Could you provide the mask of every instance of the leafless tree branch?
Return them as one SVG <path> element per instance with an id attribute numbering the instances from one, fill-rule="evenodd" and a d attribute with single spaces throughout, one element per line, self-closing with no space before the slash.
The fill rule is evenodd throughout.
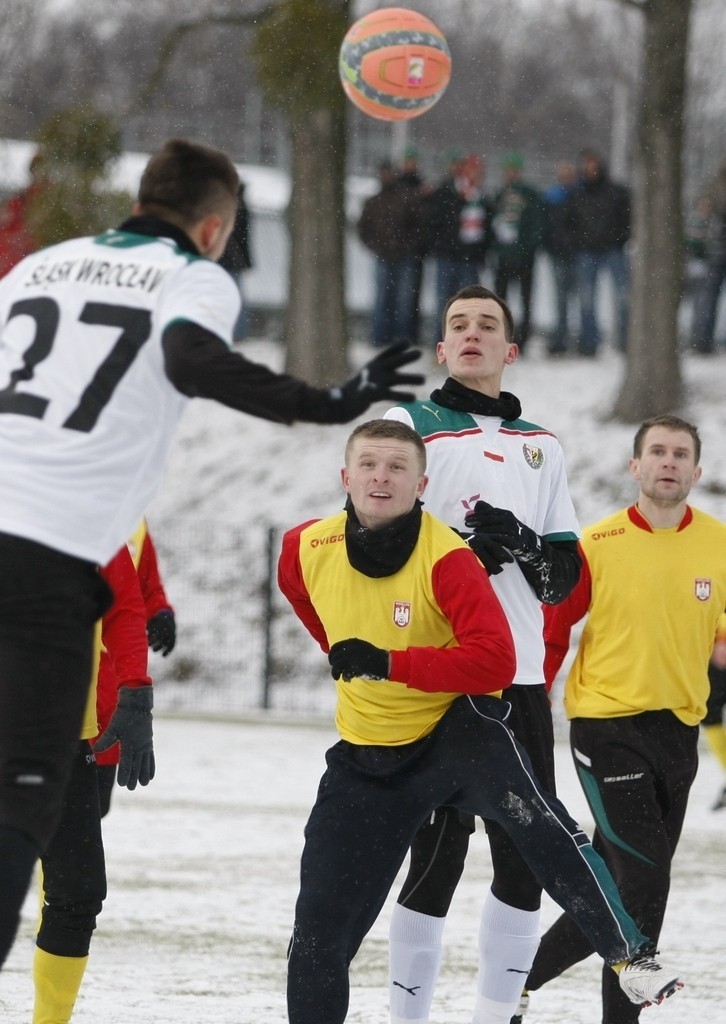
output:
<path id="1" fill-rule="evenodd" d="M 169 68 L 180 47 L 187 36 L 199 30 L 226 25 L 240 27 L 259 24 L 276 11 L 277 3 L 270 3 L 252 12 L 209 12 L 199 17 L 180 22 L 165 39 L 161 47 L 155 66 L 139 90 L 128 109 L 127 115 L 138 113 L 150 102 L 161 86 Z"/>

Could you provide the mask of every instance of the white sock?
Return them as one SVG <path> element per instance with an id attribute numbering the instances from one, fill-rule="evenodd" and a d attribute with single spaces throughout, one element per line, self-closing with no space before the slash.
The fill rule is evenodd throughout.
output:
<path id="1" fill-rule="evenodd" d="M 431 1005 L 442 959 L 442 939 L 446 918 L 426 915 L 395 904 L 393 910 L 389 934 L 389 992 L 391 1024 L 428 1024 Z"/>
<path id="2" fill-rule="evenodd" d="M 539 929 L 540 911 L 523 911 L 501 903 L 490 891 L 485 899 L 482 911 L 479 936 L 479 967 L 476 1004 L 472 1024 L 507 1024 L 518 1009 L 520 998 L 539 943 Z"/>

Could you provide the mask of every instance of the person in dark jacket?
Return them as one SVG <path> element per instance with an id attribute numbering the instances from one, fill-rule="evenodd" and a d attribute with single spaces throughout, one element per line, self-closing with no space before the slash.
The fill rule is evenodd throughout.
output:
<path id="1" fill-rule="evenodd" d="M 484 190 L 486 175 L 486 159 L 476 154 L 470 154 L 462 161 L 459 182 L 459 189 L 465 203 L 460 213 L 459 234 L 465 260 L 476 273 L 472 283 L 479 283 L 479 277 L 484 270 L 486 257 L 492 238 L 493 200 Z"/>
<path id="2" fill-rule="evenodd" d="M 496 256 L 495 291 L 499 296 L 506 299 L 510 283 L 516 282 L 520 290 L 522 313 L 515 335 L 520 354 L 524 353 L 531 329 L 531 301 L 536 253 L 543 243 L 545 223 L 545 210 L 543 202 L 537 190 L 522 179 L 524 161 L 521 153 L 506 154 L 502 162 L 503 184 L 494 199 L 493 223 Z"/>
<path id="3" fill-rule="evenodd" d="M 716 325 L 719 302 L 726 276 L 726 161 L 708 184 L 704 196 L 708 205 L 703 242 L 704 275 L 700 280 L 694 298 L 694 309 L 691 333 L 691 343 L 696 352 L 707 355 L 714 352 L 716 347 L 714 334 Z"/>
<path id="4" fill-rule="evenodd" d="M 580 184 L 568 208 L 570 213 L 570 228 L 577 253 L 578 288 L 581 316 L 580 355 L 588 357 L 596 356 L 602 337 L 596 306 L 598 281 L 603 270 L 609 272 L 614 292 L 616 307 L 616 341 L 620 351 L 625 351 L 627 342 L 629 291 L 629 267 L 625 247 L 630 235 L 630 193 L 627 187 L 611 180 L 605 163 L 597 153 L 590 149 L 584 149 L 580 156 Z"/>
<path id="5" fill-rule="evenodd" d="M 382 347 L 397 341 L 412 342 L 416 335 L 416 256 L 418 244 L 416 212 L 419 200 L 413 190 L 399 181 L 397 173 L 390 161 L 382 161 L 378 170 L 380 191 L 365 201 L 358 224 L 358 233 L 362 243 L 375 255 L 375 289 L 372 319 L 372 345 Z"/>
<path id="6" fill-rule="evenodd" d="M 556 309 L 556 324 L 547 344 L 550 356 L 567 353 L 570 334 L 570 307 L 577 295 L 577 276 L 575 250 L 569 220 L 569 203 L 575 191 L 577 180 L 576 168 L 570 160 L 560 160 L 555 166 L 555 180 L 543 193 L 546 214 L 544 248 L 548 255 L 554 280 Z"/>
<path id="7" fill-rule="evenodd" d="M 421 292 L 426 251 L 426 241 L 420 216 L 421 203 L 433 188 L 424 178 L 419 169 L 419 152 L 417 146 L 409 145 L 404 152 L 402 165 L 398 178 L 399 185 L 409 191 L 417 205 L 417 219 L 414 248 L 414 282 L 413 286 L 414 320 L 413 326 L 414 334 L 411 340 L 414 345 L 419 343 L 421 328 Z"/>
<path id="8" fill-rule="evenodd" d="M 479 283 L 477 267 L 470 257 L 470 249 L 462 235 L 462 218 L 467 202 L 462 185 L 462 170 L 465 164 L 465 157 L 461 151 L 452 149 L 445 156 L 446 171 L 439 185 L 425 198 L 421 208 L 421 217 L 427 253 L 435 262 L 436 327 L 440 323 L 448 298 L 466 285 Z"/>

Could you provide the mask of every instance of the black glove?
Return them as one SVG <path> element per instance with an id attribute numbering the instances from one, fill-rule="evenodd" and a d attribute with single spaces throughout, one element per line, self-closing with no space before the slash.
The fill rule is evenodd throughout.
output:
<path id="1" fill-rule="evenodd" d="M 121 686 L 117 706 L 105 731 L 94 744 L 94 749 L 99 752 L 105 751 L 118 741 L 121 746 L 118 774 L 118 784 L 132 790 L 139 784 L 145 786 L 153 779 L 155 772 L 152 720 L 153 694 L 152 686 L 146 685 L 139 687 Z"/>
<path id="2" fill-rule="evenodd" d="M 164 658 L 171 653 L 175 646 L 176 640 L 176 630 L 175 615 L 172 610 L 162 610 L 152 617 L 147 623 L 148 646 L 155 652 L 161 652 Z"/>
<path id="3" fill-rule="evenodd" d="M 502 572 L 504 563 L 514 563 L 514 557 L 510 552 L 494 539 L 480 534 L 475 533 L 466 538 L 468 544 L 477 556 L 489 575 L 495 575 Z"/>
<path id="4" fill-rule="evenodd" d="M 473 530 L 476 537 L 485 539 L 489 544 L 493 542 L 512 553 L 518 561 L 529 563 L 537 560 L 542 556 L 541 538 L 532 530 L 519 521 L 510 510 L 496 508 L 483 501 L 477 501 L 475 507 L 465 516 L 465 523 L 468 528 Z"/>
<path id="5" fill-rule="evenodd" d="M 388 347 L 362 367 L 358 374 L 340 388 L 340 397 L 351 420 L 363 412 L 374 402 L 385 400 L 393 402 L 411 402 L 416 396 L 412 393 L 394 391 L 394 387 L 402 385 L 419 385 L 424 383 L 425 377 L 420 374 L 405 374 L 398 372 L 400 368 L 418 359 L 421 353 L 419 349 L 410 347 L 407 342 L 400 342 Z"/>
<path id="6" fill-rule="evenodd" d="M 389 672 L 389 652 L 358 638 L 351 638 L 335 643 L 331 648 L 328 656 L 331 667 L 331 673 L 334 679 L 343 678 L 346 682 L 356 677 L 374 680 L 384 680 L 388 678 Z"/>

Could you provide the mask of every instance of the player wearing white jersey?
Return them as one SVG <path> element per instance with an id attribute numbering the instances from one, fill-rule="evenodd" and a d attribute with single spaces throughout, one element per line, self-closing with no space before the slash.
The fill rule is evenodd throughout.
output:
<path id="1" fill-rule="evenodd" d="M 341 388 L 316 388 L 246 360 L 231 349 L 232 330 L 239 310 L 239 294 L 228 274 L 214 262 L 224 250 L 235 218 L 239 180 L 233 164 L 222 152 L 178 138 L 167 142 L 146 166 L 132 219 L 98 237 L 71 240 L 26 257 L 0 284 L 0 758 L 0 964 L 10 948 L 34 861 L 52 838 L 76 746 L 91 673 L 93 625 L 109 604 L 109 594 L 95 567 L 107 563 L 134 530 L 159 483 L 174 429 L 189 397 L 204 397 L 277 422 L 343 423 L 361 414 L 374 401 L 398 397 L 394 385 L 421 383 L 421 376 L 399 372 L 419 354 L 401 345 L 384 351 Z"/>
<path id="2" fill-rule="evenodd" d="M 577 552 L 578 524 L 568 489 L 562 448 L 552 432 L 522 419 L 519 399 L 500 388 L 505 368 L 517 359 L 511 312 L 498 296 L 477 284 L 460 290 L 447 304 L 437 356 L 451 374 L 428 400 L 397 406 L 385 415 L 413 426 L 425 441 L 430 472 L 425 507 L 466 537 L 486 567 L 512 630 L 517 660 L 516 676 L 505 697 L 512 706 L 507 723 L 528 753 L 538 778 L 553 793 L 555 789 L 552 715 L 545 686 L 542 603 L 553 604 L 564 599 L 577 582 L 580 562 Z M 410 869 L 393 912 L 390 935 L 390 1003 L 392 1024 L 427 1024 L 441 959 L 444 925 L 453 894 L 462 872 L 474 819 L 451 808 L 440 808 L 412 844 Z M 541 887 L 502 827 L 488 820 L 486 827 L 492 854 L 493 880 L 482 911 L 475 1024 L 509 1021 L 519 1003 L 522 976 L 532 961 L 538 944 Z"/>

